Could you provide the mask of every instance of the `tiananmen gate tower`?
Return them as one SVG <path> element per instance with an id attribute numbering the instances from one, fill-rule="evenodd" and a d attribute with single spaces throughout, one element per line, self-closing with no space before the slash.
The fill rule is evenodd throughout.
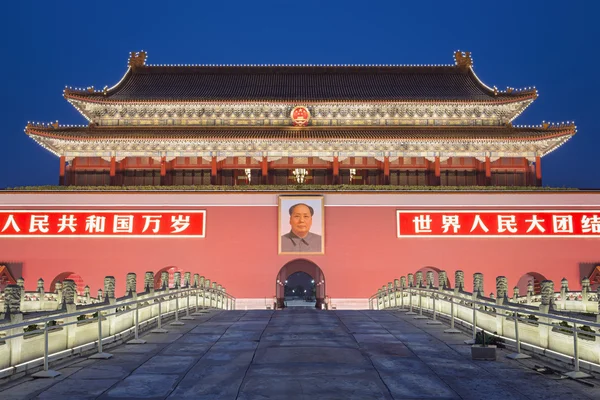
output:
<path id="1" fill-rule="evenodd" d="M 144 51 L 130 54 L 127 71 L 113 87 L 65 89 L 63 95 L 89 122 L 84 126 L 28 123 L 24 133 L 59 158 L 59 186 L 52 190 L 8 190 L 0 193 L 0 263 L 7 283 L 21 276 L 33 287 L 38 278 L 53 282 L 76 276 L 80 287 L 100 288 L 105 275 L 199 269 L 219 282 L 228 281 L 227 290 L 238 298 L 238 308 L 263 308 L 283 299 L 285 282 L 292 273 L 305 272 L 313 278 L 317 303 L 340 308 L 364 308 L 374 286 L 420 268 L 439 271 L 506 275 L 512 288 L 547 279 L 579 282 L 600 266 L 600 196 L 595 192 L 542 189 L 542 158 L 568 141 L 577 132 L 574 123 L 543 123 L 538 126 L 520 126 L 512 123 L 539 95 L 535 88 L 498 90 L 483 83 L 474 72 L 471 53 L 457 51 L 450 65 L 150 65 Z"/>

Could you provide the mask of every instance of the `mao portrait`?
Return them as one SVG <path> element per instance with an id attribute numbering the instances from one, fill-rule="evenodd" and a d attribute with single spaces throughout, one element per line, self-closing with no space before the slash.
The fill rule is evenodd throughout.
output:
<path id="1" fill-rule="evenodd" d="M 279 254 L 324 254 L 324 237 L 323 196 L 279 196 Z"/>

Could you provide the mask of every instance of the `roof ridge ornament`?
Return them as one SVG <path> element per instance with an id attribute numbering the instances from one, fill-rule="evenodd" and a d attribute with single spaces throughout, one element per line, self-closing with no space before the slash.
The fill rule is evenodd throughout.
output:
<path id="1" fill-rule="evenodd" d="M 462 52 L 459 50 L 454 53 L 455 63 L 455 65 L 459 67 L 460 68 L 468 68 L 473 66 L 473 63 L 470 51 Z"/>
<path id="2" fill-rule="evenodd" d="M 139 52 L 130 52 L 130 56 L 128 64 L 129 67 L 141 67 L 146 65 L 147 53 L 143 50 Z"/>

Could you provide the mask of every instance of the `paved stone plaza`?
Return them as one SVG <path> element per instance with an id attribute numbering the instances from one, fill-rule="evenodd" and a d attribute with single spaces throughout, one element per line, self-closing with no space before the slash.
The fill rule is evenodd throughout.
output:
<path id="1" fill-rule="evenodd" d="M 470 360 L 470 348 L 462 343 L 467 335 L 442 333 L 445 326 L 433 326 L 400 313 L 377 311 L 323 311 L 298 309 L 281 311 L 215 311 L 179 326 L 167 326 L 169 334 L 145 334 L 146 345 L 121 345 L 108 350 L 114 357 L 108 360 L 76 359 L 60 369 L 62 375 L 57 378 L 36 380 L 26 377 L 0 386 L 0 399 L 93 399 L 143 398 L 162 399 L 382 399 L 600 399 L 600 388 L 561 378 L 557 375 L 541 375 L 530 368 L 539 362 L 534 360 L 516 361 L 506 359 L 501 351 L 497 362 L 474 362 Z"/>

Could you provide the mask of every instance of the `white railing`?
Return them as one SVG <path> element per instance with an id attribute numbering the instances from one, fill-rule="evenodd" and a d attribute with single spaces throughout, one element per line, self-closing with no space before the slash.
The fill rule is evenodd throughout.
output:
<path id="1" fill-rule="evenodd" d="M 140 324 L 146 325 L 156 322 L 157 327 L 153 332 L 160 333 L 167 332 L 162 327 L 162 321 L 167 316 L 174 316 L 173 325 L 182 325 L 181 319 L 194 319 L 190 314 L 190 309 L 194 309 L 196 314 L 202 314 L 201 309 L 214 308 L 228 310 L 235 310 L 235 298 L 223 290 L 199 286 L 171 289 L 153 290 L 119 299 L 106 298 L 104 303 L 80 306 L 73 304 L 65 304 L 66 310 L 59 312 L 51 312 L 39 317 L 24 319 L 24 314 L 7 311 L 5 317 L 10 317 L 10 322 L 0 323 L 0 377 L 5 377 L 23 369 L 25 364 L 30 363 L 29 367 L 39 366 L 43 360 L 43 371 L 33 375 L 39 377 L 55 377 L 59 372 L 49 370 L 49 360 L 58 358 L 62 355 L 94 350 L 98 353 L 90 358 L 108 358 L 112 355 L 103 352 L 103 344 L 124 338 L 127 334 L 133 334 L 134 339 L 128 343 L 146 343 L 139 336 Z"/>
<path id="2" fill-rule="evenodd" d="M 535 307 L 512 302 L 506 297 L 493 299 L 455 289 L 435 288 L 431 287 L 393 287 L 382 290 L 369 298 L 370 309 L 379 310 L 386 309 L 404 311 L 416 318 L 430 319 L 424 313 L 430 315 L 432 320 L 427 323 L 436 323 L 440 316 L 449 321 L 451 327 L 445 331 L 451 333 L 460 332 L 454 328 L 457 320 L 471 327 L 473 337 L 469 343 L 474 344 L 478 330 L 484 330 L 514 343 L 517 351 L 510 358 L 529 358 L 521 352 L 522 345 L 534 350 L 550 351 L 571 358 L 575 369 L 567 375 L 574 377 L 583 377 L 588 375 L 580 371 L 580 358 L 600 368 L 600 317 L 596 316 L 594 320 L 580 318 L 572 313 L 564 313 L 553 309 L 552 303 Z"/>

